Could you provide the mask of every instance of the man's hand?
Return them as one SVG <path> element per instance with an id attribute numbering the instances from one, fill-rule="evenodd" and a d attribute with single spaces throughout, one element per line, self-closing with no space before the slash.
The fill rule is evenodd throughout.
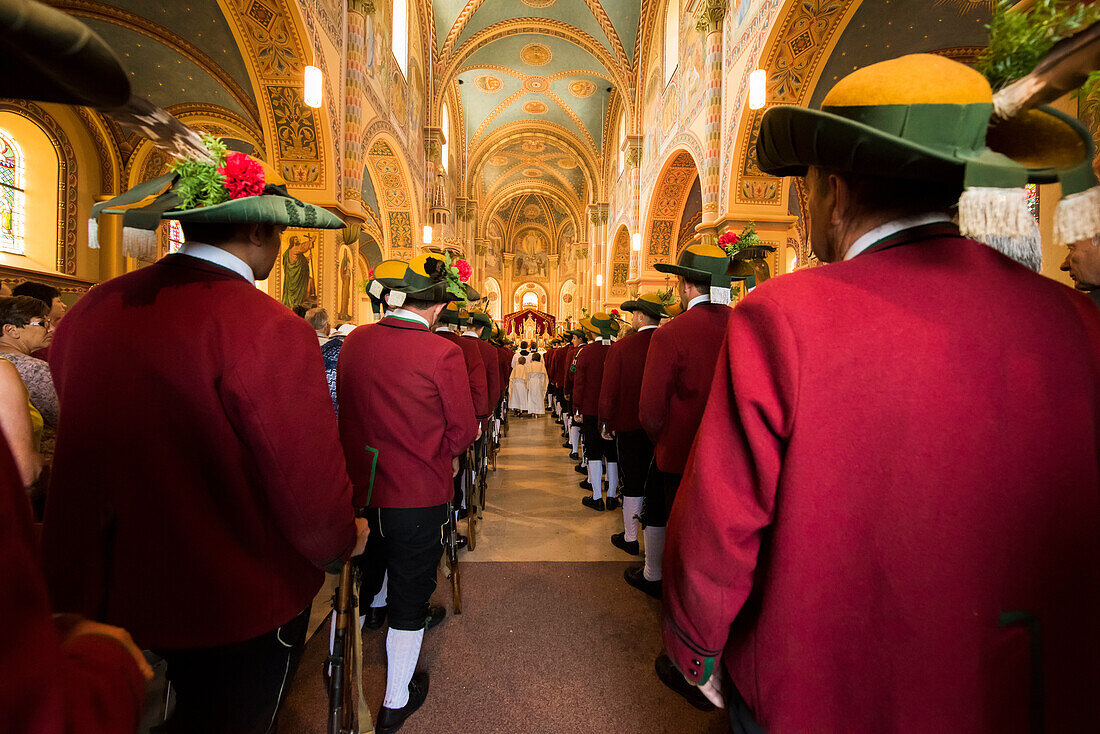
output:
<path id="1" fill-rule="evenodd" d="M 475 441 L 480 439 L 482 437 L 483 431 L 483 427 L 481 423 L 479 421 L 478 426 L 478 428 L 477 433 L 475 437 Z"/>
<path id="2" fill-rule="evenodd" d="M 459 457 L 454 457 L 452 460 L 452 478 L 457 476 L 460 468 Z"/>
<path id="3" fill-rule="evenodd" d="M 66 643 L 82 636 L 104 636 L 112 638 L 122 645 L 131 656 L 145 680 L 153 680 L 154 672 L 141 651 L 136 645 L 127 631 L 122 628 L 84 619 L 79 620 L 74 622 L 70 616 L 63 622 L 62 642 Z"/>
<path id="4" fill-rule="evenodd" d="M 602 426 L 601 429 L 601 437 L 605 440 L 610 441 L 614 439 L 614 436 L 612 432 L 608 430 L 606 426 Z"/>
<path id="5" fill-rule="evenodd" d="M 725 701 L 724 694 L 721 683 L 721 676 L 716 670 L 706 683 L 698 687 L 699 689 L 709 701 L 719 708 L 725 708 Z"/>
<path id="6" fill-rule="evenodd" d="M 355 517 L 355 521 L 357 536 L 356 542 L 351 555 L 358 556 L 364 553 L 369 533 L 369 526 L 367 520 L 364 518 Z"/>

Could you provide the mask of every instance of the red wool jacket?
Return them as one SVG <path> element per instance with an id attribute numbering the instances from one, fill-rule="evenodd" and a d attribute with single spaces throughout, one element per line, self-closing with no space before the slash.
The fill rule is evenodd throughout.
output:
<path id="1" fill-rule="evenodd" d="M 492 345 L 476 336 L 461 336 L 462 341 L 466 343 L 472 343 L 482 357 L 490 405 L 485 415 L 486 417 L 494 412 L 501 398 L 501 385 L 498 353 Z"/>
<path id="2" fill-rule="evenodd" d="M 556 373 L 557 385 L 563 389 L 563 395 L 566 382 L 566 374 L 572 359 L 572 355 L 576 348 L 571 345 L 568 345 L 561 350 L 555 370 Z"/>
<path id="3" fill-rule="evenodd" d="M 590 345 L 587 344 L 571 349 L 567 356 L 568 358 L 563 368 L 565 394 L 569 396 L 574 412 L 578 411 L 576 396 L 574 393 L 575 379 L 576 378 L 575 365 L 579 358 L 579 354 Z"/>
<path id="4" fill-rule="evenodd" d="M 702 302 L 657 329 L 652 335 L 643 377 L 639 413 L 640 422 L 655 445 L 655 457 L 659 470 L 670 473 L 682 473 L 706 403 L 731 309 L 727 306 Z"/>
<path id="5" fill-rule="evenodd" d="M 665 645 L 677 663 L 694 681 L 722 663 L 768 732 L 1030 732 L 1029 704 L 1039 705 L 1045 732 L 1093 732 L 1100 718 L 1100 337 L 1100 313 L 1088 299 L 939 224 L 905 232 L 850 260 L 766 281 L 734 309 L 721 356 L 711 395 L 668 525 L 664 565 Z"/>
<path id="6" fill-rule="evenodd" d="M 504 347 L 498 347 L 499 362 L 498 363 L 499 368 L 498 377 L 502 397 L 509 382 L 511 370 L 511 360 L 513 355 L 512 351 Z"/>
<path id="7" fill-rule="evenodd" d="M 0 730 L 25 734 L 57 734 L 68 731 L 83 734 L 130 734 L 136 730 L 144 697 L 145 683 L 136 664 L 120 643 L 106 636 L 80 636 L 62 644 L 55 627 L 48 599 L 27 496 L 6 442 L 0 437 L 0 620 L 0 719 Z"/>
<path id="8" fill-rule="evenodd" d="M 347 557 L 355 542 L 351 494 L 316 335 L 306 322 L 232 271 L 186 255 L 169 255 L 153 265 L 96 286 L 68 311 L 50 349 L 59 360 L 51 366 L 62 410 L 46 513 L 44 548 L 47 575 L 56 610 L 76 612 L 127 628 L 139 645 L 152 649 L 206 647 L 242 641 L 275 629 L 306 609 L 321 586 L 325 565 Z"/>
<path id="9" fill-rule="evenodd" d="M 599 417 L 599 402 L 605 362 L 610 346 L 597 341 L 582 350 L 577 360 L 577 367 L 573 385 L 574 410 L 579 412 L 586 416 Z"/>
<path id="10" fill-rule="evenodd" d="M 468 376 L 468 383 L 475 414 L 478 419 L 483 419 L 490 414 L 489 405 L 491 392 L 488 385 L 488 371 L 482 357 L 480 348 L 446 328 L 435 332 L 438 335 L 457 345 L 461 349 Z"/>
<path id="11" fill-rule="evenodd" d="M 444 504 L 453 498 L 452 461 L 474 441 L 478 425 L 472 404 L 465 365 L 459 347 L 429 332 L 425 325 L 388 315 L 377 323 L 357 328 L 346 338 L 338 359 L 337 376 L 340 433 L 347 459 L 348 472 L 355 486 L 355 506 L 399 508 L 429 507 Z"/>
<path id="12" fill-rule="evenodd" d="M 643 327 L 642 331 L 629 334 L 612 345 L 607 355 L 600 392 L 598 416 L 610 431 L 623 432 L 636 431 L 642 428 L 638 415 L 642 381 L 649 345 L 656 327 Z"/>

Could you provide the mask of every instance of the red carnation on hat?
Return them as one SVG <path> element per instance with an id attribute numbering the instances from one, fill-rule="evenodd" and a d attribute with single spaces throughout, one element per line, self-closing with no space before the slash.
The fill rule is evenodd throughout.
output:
<path id="1" fill-rule="evenodd" d="M 472 267 L 465 259 L 460 259 L 456 261 L 455 266 L 458 270 L 460 281 L 466 283 L 472 275 Z"/>
<path id="2" fill-rule="evenodd" d="M 368 274 L 368 278 L 373 279 L 374 277 L 374 272 L 375 272 L 374 268 L 370 268 Z"/>
<path id="3" fill-rule="evenodd" d="M 225 164 L 217 170 L 223 177 L 225 187 L 229 194 L 231 199 L 235 199 L 262 194 L 265 183 L 265 177 L 263 167 L 255 160 L 240 152 L 232 152 L 227 156 Z"/>

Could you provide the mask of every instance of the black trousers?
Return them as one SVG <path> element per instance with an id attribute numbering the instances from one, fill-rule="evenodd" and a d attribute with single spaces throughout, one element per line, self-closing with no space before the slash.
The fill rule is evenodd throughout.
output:
<path id="1" fill-rule="evenodd" d="M 594 460 L 612 462 L 618 462 L 618 451 L 614 440 L 606 440 L 601 436 L 598 416 L 582 415 L 581 432 L 586 460 Z"/>
<path id="2" fill-rule="evenodd" d="M 208 648 L 154 651 L 167 662 L 167 676 L 176 694 L 176 705 L 172 718 L 154 731 L 175 734 L 267 734 L 276 731 L 278 711 L 288 692 L 302 654 L 307 633 L 310 611 L 308 607 L 291 620 L 273 631 L 243 642 Z"/>
<path id="3" fill-rule="evenodd" d="M 622 491 L 622 497 L 643 497 L 647 473 L 652 460 L 654 447 L 645 431 L 640 429 L 635 431 L 621 432 L 616 434 L 616 440 L 620 470 Z"/>
<path id="4" fill-rule="evenodd" d="M 651 463 L 647 475 L 643 499 L 642 524 L 647 527 L 666 527 L 678 487 L 682 478 L 682 474 L 674 474 L 663 472 L 657 468 L 655 458 Z"/>
<path id="5" fill-rule="evenodd" d="M 723 670 L 726 698 L 726 702 L 732 734 L 766 734 L 765 730 L 756 720 L 753 713 L 727 673 Z"/>
<path id="6" fill-rule="evenodd" d="M 383 579 L 388 571 L 387 602 L 389 625 L 392 629 L 413 631 L 423 629 L 427 621 L 430 598 L 436 587 L 437 568 L 444 549 L 444 533 L 447 522 L 447 504 L 423 508 L 368 508 L 366 515 L 370 529 L 366 552 L 356 560 L 362 574 L 361 598 L 370 601 L 381 589 Z"/>

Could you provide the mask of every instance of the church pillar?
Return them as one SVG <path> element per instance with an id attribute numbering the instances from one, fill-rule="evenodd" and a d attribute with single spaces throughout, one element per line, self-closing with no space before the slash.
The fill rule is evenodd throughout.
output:
<path id="1" fill-rule="evenodd" d="M 501 253 L 502 265 L 502 293 L 501 297 L 502 305 L 502 317 L 507 314 L 516 310 L 515 306 L 514 293 L 516 284 L 513 277 L 515 253 Z"/>
<path id="2" fill-rule="evenodd" d="M 123 214 L 102 212 L 98 217 L 97 235 L 99 244 L 99 278 L 100 282 L 125 274 L 126 270 L 123 246 Z"/>
<path id="3" fill-rule="evenodd" d="M 559 272 L 559 265 L 561 261 L 561 253 L 553 254 L 548 257 L 548 275 L 549 279 L 548 290 L 548 304 L 547 312 L 554 316 L 556 320 L 561 321 L 559 293 L 560 295 L 561 280 Z"/>
<path id="4" fill-rule="evenodd" d="M 348 35 L 345 60 L 346 67 L 344 97 L 344 179 L 342 183 L 345 201 L 359 201 L 361 197 L 362 180 L 364 160 L 363 151 L 362 109 L 364 96 L 365 34 L 365 16 L 374 12 L 373 3 L 366 3 L 361 0 L 351 0 L 348 7 Z"/>
<path id="5" fill-rule="evenodd" d="M 702 220 L 695 230 L 702 235 L 702 242 L 716 245 L 720 176 L 722 87 L 722 27 L 726 9 L 726 0 L 704 0 L 696 26 L 697 30 L 705 35 L 704 139 L 704 158 L 700 179 L 702 206 Z"/>
<path id="6" fill-rule="evenodd" d="M 579 318 L 582 308 L 589 308 L 588 291 L 588 282 L 593 279 L 589 273 L 591 262 L 589 258 L 589 242 L 576 242 L 574 251 L 577 262 L 577 284 L 574 294 L 574 312 Z"/>

